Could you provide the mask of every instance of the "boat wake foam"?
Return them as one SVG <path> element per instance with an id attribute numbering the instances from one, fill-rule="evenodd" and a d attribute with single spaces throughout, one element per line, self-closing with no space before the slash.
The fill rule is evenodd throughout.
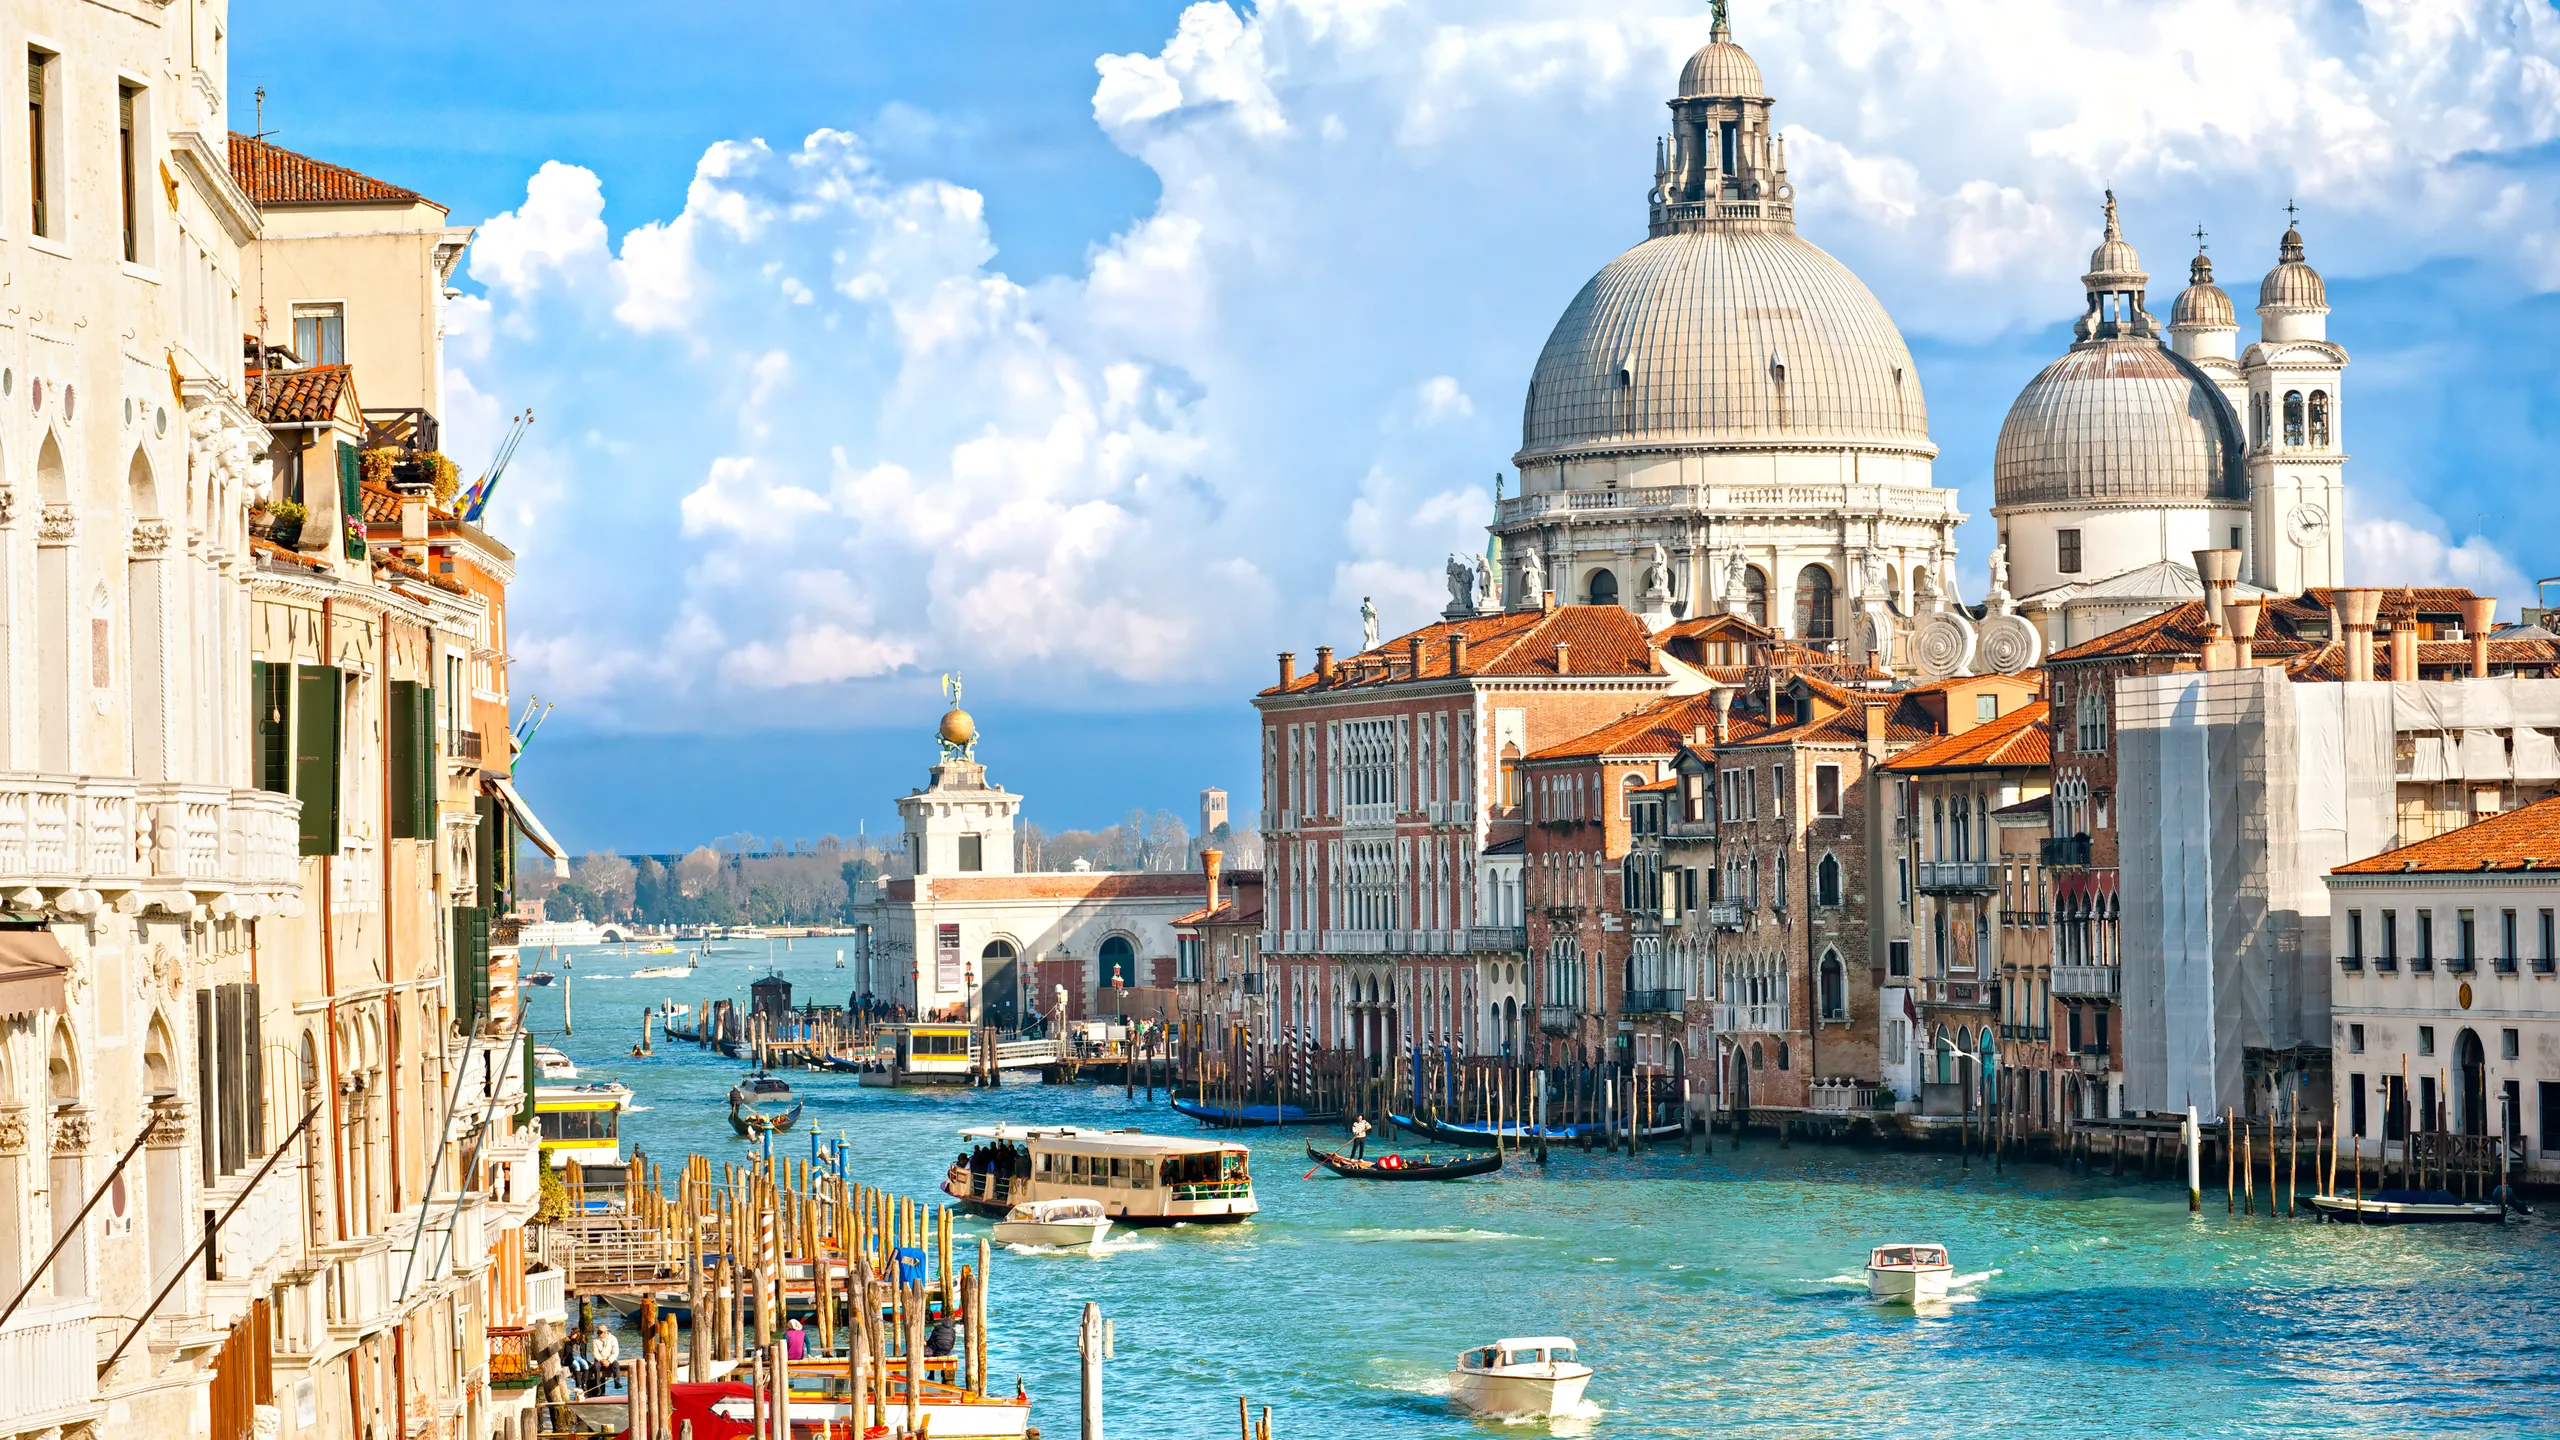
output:
<path id="1" fill-rule="evenodd" d="M 1099 1245 L 1068 1245 L 1064 1246 L 1008 1244 L 1001 1247 L 1008 1253 L 1020 1256 L 1062 1256 L 1097 1259 L 1158 1248 L 1162 1242 L 1158 1240 L 1124 1236 L 1107 1236 Z"/>
<path id="2" fill-rule="evenodd" d="M 1951 1289 L 1960 1289 L 1974 1286 L 2003 1273 L 1999 1268 L 1961 1275 L 1952 1278 L 1949 1283 Z"/>
<path id="3" fill-rule="evenodd" d="M 1473 1243 L 1506 1241 L 1533 1238 L 1517 1234 L 1463 1227 L 1436 1227 L 1432 1228 L 1353 1228 L 1342 1233 L 1357 1243 L 1407 1242 L 1418 1243 Z"/>

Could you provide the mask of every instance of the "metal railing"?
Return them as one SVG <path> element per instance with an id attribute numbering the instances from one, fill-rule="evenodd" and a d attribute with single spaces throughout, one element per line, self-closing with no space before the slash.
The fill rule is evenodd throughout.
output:
<path id="1" fill-rule="evenodd" d="M 450 736 L 451 743 L 450 752 L 455 759 L 477 762 L 483 758 L 483 738 L 478 731 L 467 729 L 454 729 Z"/>
<path id="2" fill-rule="evenodd" d="M 1560 1035 L 1573 1033 L 1579 1026 L 1579 1012 L 1575 1007 L 1549 1004 L 1538 1006 L 1538 1024 L 1543 1033 Z"/>
<path id="3" fill-rule="evenodd" d="M 1682 1012 L 1685 1004 L 1685 993 L 1683 989 L 1666 988 L 1660 989 L 1628 990 L 1624 995 L 1621 1010 L 1622 1014 L 1665 1014 Z"/>
<path id="4" fill-rule="evenodd" d="M 2085 833 L 2070 836 L 2045 838 L 2039 843 L 2040 862 L 2048 868 L 2087 868 L 2091 863 L 2091 839 Z"/>
<path id="5" fill-rule="evenodd" d="M 2338 956 L 2338 963 L 2341 970 L 2348 973 L 2359 973 L 2365 969 L 2365 961 L 2363 956 L 2359 955 Z"/>
<path id="6" fill-rule="evenodd" d="M 1524 953 L 1526 944 L 1525 926 L 1475 926 L 1465 931 L 1465 945 L 1469 952 Z"/>

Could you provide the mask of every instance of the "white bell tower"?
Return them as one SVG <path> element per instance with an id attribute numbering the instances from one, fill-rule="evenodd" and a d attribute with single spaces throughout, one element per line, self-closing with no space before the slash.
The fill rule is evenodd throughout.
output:
<path id="1" fill-rule="evenodd" d="M 2247 476 L 2251 492 L 2253 529 L 2248 583 L 2289 597 L 2307 588 L 2343 586 L 2345 499 L 2341 380 L 2349 357 L 2326 336 L 2325 284 L 2306 259 L 2300 232 L 2290 226 L 2281 241 L 2279 262 L 2263 279 L 2258 308 L 2262 336 L 2241 358 L 2247 397 Z"/>

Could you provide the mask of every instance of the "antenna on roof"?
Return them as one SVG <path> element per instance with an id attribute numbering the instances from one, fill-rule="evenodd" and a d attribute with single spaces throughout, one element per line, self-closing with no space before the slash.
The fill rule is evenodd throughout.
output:
<path id="1" fill-rule="evenodd" d="M 261 86 L 253 90 L 254 100 L 254 114 L 252 139 L 263 142 L 268 136 L 279 132 L 266 129 L 263 124 L 263 105 L 265 97 L 265 89 Z"/>

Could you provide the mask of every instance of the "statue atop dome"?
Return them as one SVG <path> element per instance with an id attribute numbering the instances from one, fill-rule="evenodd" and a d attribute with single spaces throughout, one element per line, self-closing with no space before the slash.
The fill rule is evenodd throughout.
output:
<path id="1" fill-rule="evenodd" d="M 958 674 L 946 673 L 942 678 L 942 689 L 949 707 L 937 727 L 937 741 L 943 761 L 973 761 L 978 732 L 973 717 L 961 707 L 962 682 Z"/>

